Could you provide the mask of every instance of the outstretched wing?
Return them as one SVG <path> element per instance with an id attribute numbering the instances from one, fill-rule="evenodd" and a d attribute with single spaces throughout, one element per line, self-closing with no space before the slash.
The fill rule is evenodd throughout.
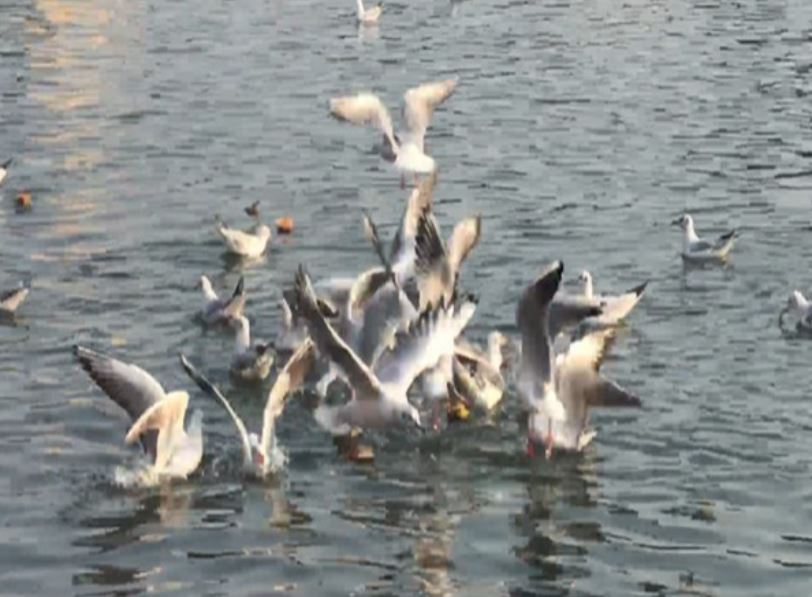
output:
<path id="1" fill-rule="evenodd" d="M 389 260 L 393 269 L 397 272 L 400 277 L 401 282 L 412 273 L 415 259 L 415 239 L 420 218 L 426 213 L 431 211 L 433 202 L 433 194 L 437 179 L 437 172 L 436 170 L 420 181 L 417 187 L 413 189 L 407 201 L 407 205 L 402 216 L 399 228 L 393 239 L 390 249 Z"/>
<path id="2" fill-rule="evenodd" d="M 248 432 L 243 421 L 234 410 L 227 399 L 221 392 L 217 386 L 210 381 L 189 362 L 184 355 L 180 354 L 180 359 L 182 367 L 187 374 L 196 384 L 202 390 L 208 395 L 216 400 L 225 410 L 229 414 L 237 429 L 240 436 L 244 459 L 246 461 L 250 461 L 252 455 L 250 442 Z"/>
<path id="3" fill-rule="evenodd" d="M 0 294 L 0 311 L 5 311 L 11 313 L 15 312 L 24 301 L 29 293 L 29 289 L 26 287 L 19 287 L 19 288 L 4 292 L 5 293 Z"/>
<path id="4" fill-rule="evenodd" d="M 520 384 L 526 386 L 525 393 L 534 396 L 541 396 L 540 387 L 554 382 L 553 360 L 549 320 L 551 304 L 560 284 L 564 269 L 562 261 L 556 261 L 538 278 L 525 289 L 519 302 L 516 318 L 522 341 L 521 369 L 519 377 Z"/>
<path id="5" fill-rule="evenodd" d="M 375 371 L 381 384 L 392 386 L 396 393 L 405 395 L 415 378 L 425 370 L 436 365 L 440 358 L 453 355 L 455 341 L 475 312 L 476 304 L 473 299 L 468 299 L 458 306 L 452 305 L 440 305 L 431 310 L 424 311 L 416 321 L 411 324 L 408 330 L 397 335 L 394 348 L 380 356 Z"/>
<path id="6" fill-rule="evenodd" d="M 125 437 L 125 442 L 129 444 L 134 442 L 147 431 L 153 430 L 157 431 L 156 453 L 154 463 L 155 469 L 160 470 L 167 465 L 173 453 L 176 441 L 184 435 L 183 424 L 189 397 L 185 391 L 170 393 L 147 409 L 132 425 Z"/>
<path id="7" fill-rule="evenodd" d="M 122 362 L 107 355 L 76 345 L 73 349 L 74 355 L 81 366 L 98 386 L 117 404 L 126 411 L 132 421 L 136 421 L 153 405 L 164 398 L 165 391 L 156 379 L 138 366 Z M 153 460 L 155 458 L 157 433 L 150 431 L 141 436 L 141 445 Z"/>
<path id="8" fill-rule="evenodd" d="M 396 145 L 391 117 L 386 107 L 376 95 L 369 93 L 360 93 L 356 95 L 340 97 L 330 99 L 330 114 L 340 120 L 347 121 L 359 125 L 371 124 L 387 137 L 392 146 Z"/>
<path id="9" fill-rule="evenodd" d="M 296 275 L 295 284 L 299 307 L 304 318 L 311 336 L 321 354 L 326 356 L 340 368 L 346 378 L 356 391 L 356 396 L 361 399 L 374 399 L 380 395 L 380 386 L 378 380 L 372 372 L 336 333 L 332 327 L 324 318 L 318 306 L 315 294 L 309 277 L 301 265 Z"/>
<path id="10" fill-rule="evenodd" d="M 453 93 L 458 83 L 458 78 L 435 82 L 425 83 L 406 91 L 404 95 L 404 115 L 411 139 L 423 150 L 425 133 L 429 125 L 435 108 L 442 103 Z"/>
<path id="11" fill-rule="evenodd" d="M 263 415 L 263 424 L 261 442 L 263 453 L 268 453 L 272 439 L 272 432 L 275 421 L 282 413 L 288 397 L 293 392 L 301 385 L 312 367 L 315 360 L 315 346 L 312 340 L 308 338 L 292 355 L 278 376 L 268 395 Z"/>

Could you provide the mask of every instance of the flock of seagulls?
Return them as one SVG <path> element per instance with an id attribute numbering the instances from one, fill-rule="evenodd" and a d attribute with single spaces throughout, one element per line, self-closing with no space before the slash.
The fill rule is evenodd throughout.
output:
<path id="1" fill-rule="evenodd" d="M 261 384 L 270 377 L 278 358 L 284 360 L 267 395 L 260 426 L 243 421 L 225 394 L 182 354 L 181 367 L 198 387 L 226 412 L 237 431 L 245 474 L 261 478 L 279 471 L 287 463 L 274 429 L 290 397 L 309 387 L 319 400 L 312 418 L 332 436 L 344 440 L 349 458 L 360 457 L 364 430 L 402 427 L 422 433 L 439 433 L 445 426 L 492 414 L 513 387 L 527 414 L 526 443 L 529 456 L 541 447 L 547 459 L 557 451 L 581 451 L 595 439 L 597 432 L 588 425 L 591 408 L 641 406 L 639 397 L 601 374 L 601 364 L 616 338 L 616 332 L 646 293 L 647 281 L 617 295 L 596 293 L 592 273 L 583 270 L 577 278 L 578 293 L 561 289 L 565 267 L 561 260 L 549 264 L 516 299 L 517 342 L 496 329 L 489 332 L 484 348 L 464 337 L 478 307 L 476 296 L 462 290 L 464 263 L 482 238 L 482 216 L 473 215 L 455 223 L 446 239 L 433 210 L 438 168 L 424 141 L 434 112 L 454 94 L 460 82 L 455 78 L 417 85 L 403 93 L 403 126 L 396 131 L 389 111 L 379 97 L 366 91 L 329 100 L 329 114 L 339 120 L 373 127 L 382 138 L 376 150 L 399 173 L 401 188 L 413 183 L 396 232 L 387 250 L 369 213 L 361 214 L 364 233 L 371 246 L 374 263 L 354 277 L 313 280 L 302 264 L 281 297 L 282 325 L 273 343 L 254 340 L 246 310 L 245 280 L 241 277 L 233 291 L 221 297 L 206 276 L 199 277 L 203 301 L 197 314 L 203 325 L 233 333 L 235 345 L 228 370 L 234 383 Z M 97 386 L 131 418 L 124 442 L 139 443 L 147 463 L 142 472 L 149 481 L 187 477 L 199 468 L 204 450 L 203 410 L 190 408 L 187 391 L 166 392 L 154 376 L 137 366 L 79 345 L 72 348 L 77 362 Z M 247 260 L 262 258 L 272 240 L 271 228 L 261 223 L 257 201 L 243 210 L 256 224 L 244 230 L 228 226 L 217 217 L 216 231 L 228 252 Z M 683 230 L 682 259 L 687 263 L 725 263 L 738 237 L 735 230 L 709 241 L 698 236 L 689 213 L 672 222 Z M 796 289 L 778 319 L 781 325 L 787 312 L 794 315 L 799 330 L 812 330 L 812 304 Z M 13 317 L 30 293 L 24 284 L 0 294 L 0 316 Z M 363 26 L 376 24 L 382 15 L 382 5 L 367 8 L 357 0 L 357 21 Z M 0 185 L 7 178 L 12 159 L 0 164 Z M 292 220 L 286 219 L 285 232 L 292 230 Z"/>

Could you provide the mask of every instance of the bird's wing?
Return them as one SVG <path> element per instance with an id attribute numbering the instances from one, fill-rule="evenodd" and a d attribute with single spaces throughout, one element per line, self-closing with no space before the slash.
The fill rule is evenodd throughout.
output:
<path id="1" fill-rule="evenodd" d="M 600 316 L 603 312 L 600 300 L 594 297 L 578 296 L 560 293 L 555 296 L 549 307 L 549 330 L 550 338 L 554 339 L 560 332 L 577 325 L 586 318 Z"/>
<path id="2" fill-rule="evenodd" d="M 394 269 L 410 269 L 414 262 L 414 244 L 420 218 L 427 212 L 431 211 L 433 203 L 433 195 L 437 180 L 437 172 L 436 170 L 420 181 L 417 187 L 413 189 L 409 197 L 397 232 L 393 239 L 390 250 L 389 261 Z"/>
<path id="3" fill-rule="evenodd" d="M 75 356 L 81 366 L 98 386 L 117 404 L 126 411 L 132 421 L 136 421 L 153 405 L 164 398 L 165 391 L 156 379 L 139 367 L 77 345 L 73 350 Z M 142 446 L 151 458 L 155 459 L 157 433 L 148 431 L 141 439 Z"/>
<path id="4" fill-rule="evenodd" d="M 384 252 L 382 243 L 376 226 L 369 213 L 364 210 L 362 218 L 365 236 L 372 244 L 377 256 L 383 267 L 387 272 L 391 270 L 391 265 L 387 257 Z"/>
<path id="5" fill-rule="evenodd" d="M 461 265 L 479 242 L 481 234 L 481 215 L 463 219 L 455 226 L 449 239 L 447 245 L 447 251 L 449 264 L 451 271 L 456 279 Z"/>
<path id="6" fill-rule="evenodd" d="M 446 100 L 454 92 L 459 80 L 455 78 L 442 81 L 421 84 L 406 91 L 404 95 L 404 115 L 410 137 L 422 150 L 424 137 L 435 108 Z"/>
<path id="7" fill-rule="evenodd" d="M 249 435 L 244 423 L 217 386 L 212 383 L 187 360 L 184 355 L 180 355 L 181 364 L 184 370 L 191 379 L 195 382 L 197 386 L 221 405 L 231 418 L 235 425 L 240 436 L 243 453 L 244 461 L 250 461 L 252 456 Z"/>
<path id="8" fill-rule="evenodd" d="M 417 233 L 415 240 L 415 272 L 419 294 L 419 308 L 422 312 L 430 306 L 450 303 L 454 290 L 454 276 L 450 266 L 446 249 L 441 237 L 436 220 L 431 212 L 425 212 L 418 222 Z"/>
<path id="9" fill-rule="evenodd" d="M 589 332 L 571 343 L 568 350 L 561 360 L 557 368 L 558 397 L 564 405 L 569 415 L 579 420 L 585 421 L 587 408 L 595 406 L 614 407 L 640 406 L 640 400 L 615 384 L 599 375 L 600 366 L 610 345 L 614 339 L 614 329 L 605 328 Z"/>
<path id="10" fill-rule="evenodd" d="M 539 277 L 525 289 L 518 304 L 516 318 L 522 341 L 520 381 L 538 388 L 552 383 L 554 379 L 553 359 L 549 321 L 552 301 L 559 287 L 564 269 L 562 261 L 556 261 Z"/>
<path id="11" fill-rule="evenodd" d="M 391 280 L 391 273 L 381 268 L 372 268 L 359 275 L 350 291 L 347 307 L 347 313 L 352 322 L 359 322 L 362 318 L 363 312 L 370 300 L 375 296 L 377 292 Z"/>
<path id="12" fill-rule="evenodd" d="M 241 276 L 233 293 L 223 307 L 223 315 L 228 318 L 237 318 L 243 315 L 246 300 L 246 296 L 244 290 L 244 277 Z"/>
<path id="13" fill-rule="evenodd" d="M 612 323 L 617 323 L 626 317 L 634 308 L 640 300 L 647 286 L 646 282 L 619 296 L 602 296 L 598 297 L 602 311 L 600 319 Z"/>
<path id="14" fill-rule="evenodd" d="M 263 413 L 263 423 L 261 443 L 264 453 L 267 453 L 270 448 L 275 420 L 281 415 L 288 397 L 293 392 L 301 385 L 312 367 L 315 360 L 315 346 L 312 340 L 308 338 L 292 355 L 280 372 L 269 393 Z"/>
<path id="15" fill-rule="evenodd" d="M 29 292 L 28 287 L 20 287 L 15 289 L 5 292 L 0 295 L 0 310 L 11 312 L 16 311 L 26 298 Z"/>
<path id="16" fill-rule="evenodd" d="M 356 95 L 340 97 L 330 99 L 330 114 L 338 119 L 360 125 L 371 124 L 384 134 L 392 145 L 396 146 L 391 116 L 385 106 L 376 95 L 369 93 L 360 93 Z"/>
<path id="17" fill-rule="evenodd" d="M 167 465 L 173 453 L 175 444 L 184 434 L 184 419 L 189 397 L 186 392 L 180 391 L 169 393 L 145 411 L 131 426 L 125 437 L 125 442 L 129 444 L 134 442 L 147 431 L 157 430 L 156 451 L 154 465 L 156 469 L 161 470 Z"/>
<path id="18" fill-rule="evenodd" d="M 397 393 L 405 395 L 415 378 L 428 368 L 434 367 L 443 356 L 453 356 L 455 341 L 475 312 L 476 304 L 473 300 L 467 299 L 459 305 L 440 305 L 431 310 L 424 311 L 412 324 L 407 331 L 401 332 L 396 336 L 394 348 L 381 355 L 376 366 L 376 373 L 381 383 L 393 387 Z"/>
<path id="19" fill-rule="evenodd" d="M 311 336 L 321 354 L 326 356 L 340 368 L 346 378 L 356 391 L 356 397 L 363 399 L 372 399 L 380 395 L 380 384 L 373 373 L 338 335 L 324 317 L 319 309 L 310 279 L 301 265 L 296 276 L 295 284 L 300 311 L 306 322 Z"/>
<path id="20" fill-rule="evenodd" d="M 736 230 L 732 230 L 716 238 L 713 246 L 714 250 L 720 250 L 724 249 L 727 245 L 736 239 L 738 235 Z"/>

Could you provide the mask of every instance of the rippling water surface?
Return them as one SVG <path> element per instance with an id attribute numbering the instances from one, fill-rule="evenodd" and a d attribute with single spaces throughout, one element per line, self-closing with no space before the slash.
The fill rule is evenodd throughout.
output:
<path id="1" fill-rule="evenodd" d="M 812 586 L 811 343 L 780 335 L 776 318 L 791 288 L 812 289 L 812 4 L 804 0 L 630 0 L 387 2 L 380 28 L 358 31 L 352 1 L 11 0 L 0 4 L 0 156 L 17 160 L 0 193 L 0 287 L 30 278 L 33 290 L 18 319 L 0 328 L 0 594 L 127 594 L 145 591 L 212 594 L 634 595 L 804 595 Z M 620 290 L 651 279 L 649 292 L 612 350 L 605 372 L 644 398 L 643 410 L 595 413 L 598 438 L 584 455 L 533 463 L 524 456 L 518 403 L 511 395 L 496 419 L 427 439 L 397 433 L 380 441 L 373 466 L 341 461 L 303 403 L 293 402 L 281 422 L 281 439 L 291 455 L 287 473 L 266 483 L 242 482 L 231 423 L 195 389 L 191 400 L 207 414 L 204 471 L 188 483 L 135 491 L 116 488 L 112 471 L 134 457 L 122 442 L 126 421 L 72 362 L 69 347 L 76 341 L 115 352 L 146 367 L 169 387 L 190 387 L 175 359 L 181 350 L 233 393 L 240 409 L 259 417 L 261 393 L 230 388 L 226 371 L 231 339 L 201 330 L 192 317 L 199 300 L 196 279 L 207 272 L 219 288 L 235 284 L 240 267 L 224 258 L 212 228 L 213 214 L 244 223 L 241 207 L 261 199 L 267 218 L 291 214 L 298 226 L 290 240 L 276 243 L 264 264 L 245 270 L 255 331 L 272 338 L 279 323 L 279 293 L 301 261 L 317 276 L 354 272 L 375 263 L 360 232 L 359 213 L 366 207 L 390 233 L 405 198 L 393 173 L 371 154 L 372 133 L 328 119 L 325 104 L 332 94 L 374 88 L 394 108 L 408 85 L 457 73 L 462 79 L 457 93 L 435 116 L 428 143 L 441 168 L 436 211 L 445 226 L 474 211 L 483 213 L 484 239 L 463 271 L 464 285 L 482 297 L 471 335 L 481 340 L 492 327 L 513 331 L 516 296 L 543 263 L 561 256 L 570 276 L 589 266 L 600 288 Z M 684 272 L 678 257 L 679 235 L 669 222 L 687 208 L 709 234 L 736 227 L 743 233 L 730 267 Z M 34 192 L 34 211 L 16 214 L 12 197 L 23 188 Z"/>

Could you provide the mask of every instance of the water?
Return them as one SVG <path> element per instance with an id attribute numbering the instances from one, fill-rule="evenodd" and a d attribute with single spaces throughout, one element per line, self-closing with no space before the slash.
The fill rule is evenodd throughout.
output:
<path id="1" fill-rule="evenodd" d="M 776 319 L 791 289 L 810 290 L 812 161 L 812 5 L 804 0 L 681 1 L 439 2 L 387 3 L 379 29 L 359 32 L 347 2 L 17 0 L 0 5 L 0 157 L 16 156 L 15 168 L 0 190 L 0 284 L 31 278 L 33 290 L 15 325 L 0 328 L 0 593 L 98 595 L 152 591 L 185 594 L 453 594 L 468 595 L 807 594 L 812 580 L 809 342 L 781 336 Z M 213 234 L 213 214 L 244 224 L 241 208 L 259 198 L 268 219 L 291 214 L 298 224 L 293 237 L 275 245 L 265 263 L 245 272 L 254 327 L 260 336 L 273 337 L 279 321 L 278 295 L 301 261 L 317 276 L 357 271 L 375 263 L 361 233 L 359 210 L 366 207 L 390 234 L 404 197 L 393 173 L 370 153 L 374 135 L 326 117 L 328 97 L 372 87 L 394 108 L 408 85 L 457 73 L 460 89 L 434 119 L 428 143 L 441 168 L 436 211 L 446 228 L 463 215 L 482 212 L 485 238 L 463 271 L 464 286 L 482 297 L 470 336 L 481 340 L 492 326 L 511 331 L 517 294 L 544 262 L 561 256 L 570 278 L 589 266 L 599 289 L 621 290 L 650 278 L 650 289 L 603 367 L 609 376 L 644 398 L 643 410 L 595 413 L 598 438 L 584 456 L 530 463 L 524 456 L 518 402 L 511 395 L 497 420 L 422 440 L 399 433 L 380 441 L 375 465 L 342 462 L 303 404 L 294 401 L 281 422 L 281 441 L 291 454 L 288 473 L 262 484 L 241 481 L 237 446 L 228 420 L 195 389 L 191 400 L 207 414 L 206 456 L 200 477 L 152 490 L 122 490 L 113 484 L 114 467 L 133 463 L 133 452 L 122 445 L 126 421 L 72 362 L 69 347 L 77 341 L 117 353 L 148 368 L 169 388 L 191 387 L 175 360 L 180 350 L 233 394 L 240 410 L 259 417 L 261 393 L 229 388 L 226 369 L 231 339 L 199 330 L 192 317 L 199 300 L 195 282 L 205 272 L 223 289 L 240 275 Z M 678 257 L 679 233 L 668 223 L 687 208 L 708 235 L 736 227 L 743 233 L 729 268 L 684 273 Z M 16 214 L 12 199 L 23 188 L 34 194 L 33 212 Z"/>

